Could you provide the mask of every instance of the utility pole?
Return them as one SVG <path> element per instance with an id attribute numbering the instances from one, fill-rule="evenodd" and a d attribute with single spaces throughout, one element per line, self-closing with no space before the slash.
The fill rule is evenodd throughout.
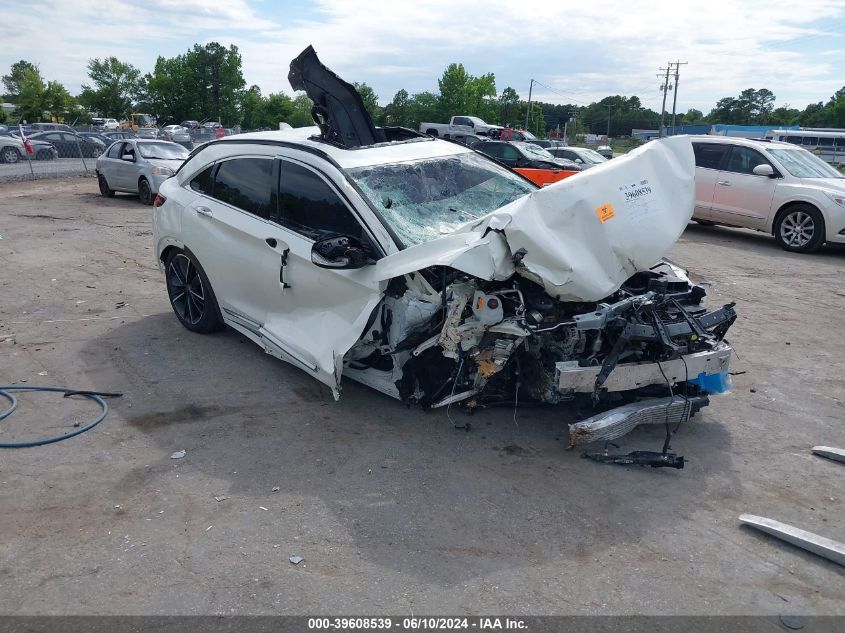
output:
<path id="1" fill-rule="evenodd" d="M 534 79 L 533 81 L 533 77 L 530 81 L 529 91 L 529 95 L 525 121 L 525 125 L 524 129 L 528 131 L 529 115 L 531 108 L 532 91 L 533 87 Z"/>
<path id="2" fill-rule="evenodd" d="M 577 145 L 577 110 L 572 110 L 574 111 L 570 111 L 571 119 L 573 122 L 573 140 Z"/>
<path id="3" fill-rule="evenodd" d="M 674 90 L 673 100 L 672 121 L 672 135 L 675 135 L 676 107 L 678 90 L 679 74 L 679 66 L 688 64 L 686 62 L 675 61 Z"/>
<path id="4" fill-rule="evenodd" d="M 612 105 L 605 105 L 604 108 L 605 106 L 608 110 L 607 127 L 606 139 L 606 143 L 609 144 L 610 132 L 610 127 L 611 113 Z"/>
<path id="5" fill-rule="evenodd" d="M 669 77 L 672 64 L 671 62 L 667 62 L 667 67 L 658 69 L 662 72 L 665 71 L 665 77 L 664 82 L 660 87 L 663 93 L 663 98 L 661 111 L 659 135 L 661 139 L 664 135 L 664 121 L 666 101 L 666 93 L 669 88 L 670 90 L 669 81 Z M 657 75 L 659 79 L 662 75 Z"/>

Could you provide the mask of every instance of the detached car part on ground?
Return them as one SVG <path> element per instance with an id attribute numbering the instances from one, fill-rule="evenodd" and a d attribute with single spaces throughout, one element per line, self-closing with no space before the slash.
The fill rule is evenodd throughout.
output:
<path id="1" fill-rule="evenodd" d="M 685 137 L 657 141 L 572 179 L 541 189 L 486 156 L 458 144 L 422 136 L 408 129 L 374 127 L 356 91 L 323 66 L 310 47 L 291 64 L 291 85 L 312 97 L 318 127 L 242 135 L 197 147 L 175 176 L 163 182 L 154 212 L 154 242 L 175 314 L 188 329 L 207 333 L 228 324 L 277 357 L 298 366 L 339 394 L 343 375 L 405 402 L 435 409 L 459 404 L 471 410 L 501 404 L 581 402 L 592 417 L 570 426 L 570 445 L 612 440 L 642 423 L 679 424 L 727 386 L 731 347 L 722 339 L 736 316 L 731 304 L 707 311 L 704 287 L 692 283 L 681 268 L 659 259 L 678 238 L 691 216 L 694 198 L 692 148 Z M 632 463 L 679 466 L 678 459 L 666 452 L 660 453 L 623 456 Z"/>

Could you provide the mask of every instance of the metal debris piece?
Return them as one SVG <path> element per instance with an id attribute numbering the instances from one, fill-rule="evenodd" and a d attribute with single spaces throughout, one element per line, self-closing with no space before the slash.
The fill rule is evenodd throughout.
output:
<path id="1" fill-rule="evenodd" d="M 812 452 L 817 455 L 839 462 L 845 463 L 845 450 L 837 448 L 824 446 L 816 446 L 812 448 Z"/>
<path id="2" fill-rule="evenodd" d="M 187 450 L 183 449 L 175 452 L 171 454 L 170 458 L 173 459 L 181 459 L 185 457 L 186 455 L 186 451 Z"/>
<path id="3" fill-rule="evenodd" d="M 584 453 L 583 457 L 602 463 L 611 463 L 625 465 L 630 465 L 649 466 L 653 468 L 667 467 L 678 469 L 684 469 L 685 458 L 674 453 L 662 453 L 650 451 L 634 451 L 627 454 Z"/>
<path id="4" fill-rule="evenodd" d="M 289 560 L 292 564 L 297 565 L 304 561 L 304 558 L 300 556 L 296 555 L 289 556 Z"/>
<path id="5" fill-rule="evenodd" d="M 259 510 L 260 509 L 264 511 L 268 511 L 268 508 L 267 508 L 263 506 L 259 506 Z"/>
<path id="6" fill-rule="evenodd" d="M 743 514 L 738 518 L 742 523 L 756 528 L 787 542 L 825 558 L 840 565 L 845 566 L 845 544 L 840 543 L 776 520 L 749 514 Z"/>
<path id="7" fill-rule="evenodd" d="M 220 496 L 215 496 L 214 498 L 217 502 L 221 502 L 226 500 L 227 498 L 228 497 L 222 495 Z"/>
<path id="8" fill-rule="evenodd" d="M 280 487 L 278 486 L 276 486 L 271 489 L 271 492 L 278 492 L 280 491 Z"/>
<path id="9" fill-rule="evenodd" d="M 569 425 L 569 448 L 598 441 L 611 441 L 628 433 L 639 425 L 650 424 L 670 424 L 675 425 L 686 420 L 700 408 L 707 405 L 708 399 L 705 395 L 687 398 L 677 396 L 664 398 L 652 398 L 621 406 L 593 416 L 588 419 Z"/>
<path id="10" fill-rule="evenodd" d="M 213 528 L 213 525 L 209 525 L 206 529 L 205 531 L 207 532 Z"/>

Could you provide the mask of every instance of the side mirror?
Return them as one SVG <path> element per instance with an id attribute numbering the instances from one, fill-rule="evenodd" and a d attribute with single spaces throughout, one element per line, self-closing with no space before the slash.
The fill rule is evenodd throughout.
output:
<path id="1" fill-rule="evenodd" d="M 753 174 L 761 176 L 772 177 L 774 176 L 774 171 L 771 165 L 767 164 L 761 164 L 753 167 Z"/>
<path id="2" fill-rule="evenodd" d="M 576 163 L 583 164 L 584 161 L 580 158 L 576 158 L 575 161 Z"/>
<path id="3" fill-rule="evenodd" d="M 121 159 L 125 161 L 132 162 L 135 160 L 134 155 L 130 154 L 127 153 L 122 155 Z"/>
<path id="4" fill-rule="evenodd" d="M 376 263 L 370 255 L 370 250 L 357 239 L 346 235 L 337 235 L 316 241 L 312 247 L 311 260 L 317 267 L 335 269 L 356 269 Z"/>

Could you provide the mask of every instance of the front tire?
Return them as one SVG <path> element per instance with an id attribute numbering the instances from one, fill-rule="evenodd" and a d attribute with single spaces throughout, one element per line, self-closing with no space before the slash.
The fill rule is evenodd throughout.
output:
<path id="1" fill-rule="evenodd" d="M 142 203 L 146 205 L 152 205 L 153 201 L 153 197 L 150 185 L 146 179 L 142 178 L 139 182 L 138 188 L 139 198 Z"/>
<path id="2" fill-rule="evenodd" d="M 182 251 L 174 251 L 165 264 L 166 283 L 171 305 L 177 317 L 184 327 L 191 331 L 199 333 L 209 333 L 222 329 L 223 325 L 214 293 L 204 271 L 192 254 Z"/>
<path id="3" fill-rule="evenodd" d="M 21 156 L 17 149 L 13 147 L 4 147 L 0 153 L 0 162 L 12 164 L 17 163 L 21 158 Z"/>
<path id="4" fill-rule="evenodd" d="M 815 208 L 806 204 L 797 204 L 786 209 L 780 214 L 775 224 L 774 231 L 775 238 L 781 247 L 789 252 L 809 253 L 815 251 L 823 244 L 825 236 L 824 220 L 820 212 Z"/>

